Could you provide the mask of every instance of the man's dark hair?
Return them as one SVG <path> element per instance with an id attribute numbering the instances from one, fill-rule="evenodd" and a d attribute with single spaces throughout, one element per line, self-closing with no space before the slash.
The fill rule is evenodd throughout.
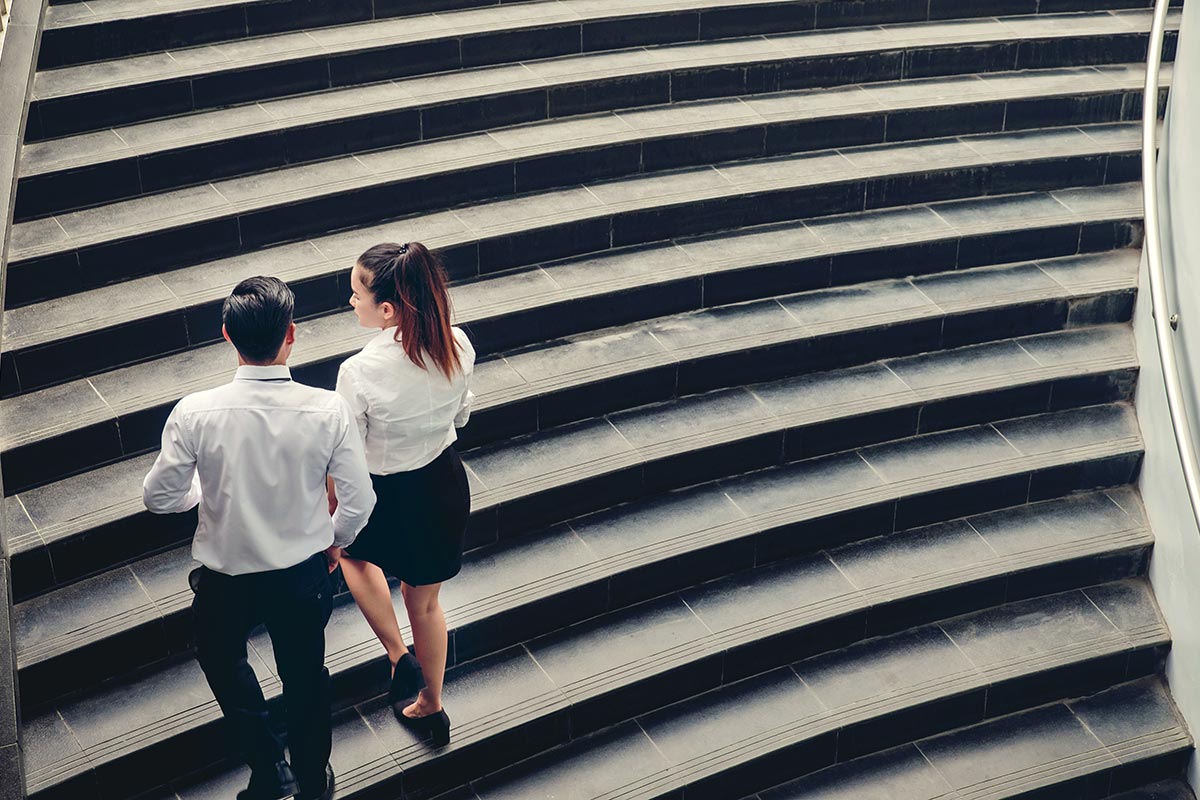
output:
<path id="1" fill-rule="evenodd" d="M 277 357 L 293 317 L 295 297 L 287 284 L 275 277 L 256 276 L 244 280 L 237 285 L 223 304 L 222 319 L 231 342 L 246 361 L 262 364 L 271 362 Z"/>

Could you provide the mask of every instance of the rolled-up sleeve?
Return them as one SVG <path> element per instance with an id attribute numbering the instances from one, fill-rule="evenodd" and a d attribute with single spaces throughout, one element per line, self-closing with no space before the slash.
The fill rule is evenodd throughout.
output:
<path id="1" fill-rule="evenodd" d="M 376 502 L 376 498 L 365 458 L 363 440 L 359 434 L 352 409 L 345 400 L 340 400 L 341 416 L 327 473 L 333 481 L 338 503 L 332 518 L 335 546 L 345 547 L 352 543 L 367 522 Z"/>
<path id="2" fill-rule="evenodd" d="M 143 498 L 146 508 L 153 513 L 163 514 L 184 512 L 198 505 L 202 499 L 201 485 L 196 467 L 196 454 L 184 419 L 178 403 L 167 419 L 163 432 L 160 452 L 143 483 Z"/>

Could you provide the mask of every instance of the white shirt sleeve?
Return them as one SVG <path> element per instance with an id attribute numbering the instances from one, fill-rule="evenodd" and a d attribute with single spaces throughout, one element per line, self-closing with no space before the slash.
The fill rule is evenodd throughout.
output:
<path id="1" fill-rule="evenodd" d="M 349 362 L 343 362 L 339 369 L 336 384 L 335 391 L 346 401 L 353 415 L 361 439 L 365 442 L 368 428 L 368 419 L 367 414 L 368 404 L 366 398 L 354 376 Z"/>
<path id="2" fill-rule="evenodd" d="M 163 431 L 160 453 L 143 482 L 143 497 L 146 508 L 153 513 L 163 514 L 184 512 L 198 505 L 203 497 L 196 465 L 196 455 L 177 404 L 169 416 Z"/>
<path id="3" fill-rule="evenodd" d="M 375 505 L 376 499 L 365 457 L 363 439 L 355 428 L 354 411 L 344 400 L 341 404 L 342 414 L 335 446 L 329 463 L 328 472 L 334 483 L 338 504 L 332 518 L 335 546 L 345 547 L 351 544 L 367 522 Z"/>
<path id="4" fill-rule="evenodd" d="M 464 390 L 460 402 L 459 408 L 454 419 L 454 424 L 455 428 L 461 428 L 465 426 L 469 420 L 473 401 L 475 396 L 468 386 Z"/>
<path id="5" fill-rule="evenodd" d="M 468 336 L 460 329 L 455 329 L 456 340 L 460 350 L 461 367 L 464 375 L 465 383 L 458 410 L 453 421 L 455 428 L 463 428 L 469 420 L 475 394 L 470 389 L 470 384 L 473 373 L 474 363 L 476 355 L 474 348 Z"/>

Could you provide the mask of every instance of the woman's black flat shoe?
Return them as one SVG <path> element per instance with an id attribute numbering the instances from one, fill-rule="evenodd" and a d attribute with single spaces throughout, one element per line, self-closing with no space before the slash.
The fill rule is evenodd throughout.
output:
<path id="1" fill-rule="evenodd" d="M 405 653 L 398 661 L 394 670 L 387 698 L 394 708 L 399 704 L 401 708 L 408 705 L 426 685 L 420 665 L 416 658 L 410 653 Z"/>
<path id="2" fill-rule="evenodd" d="M 444 747 L 450 742 L 450 729 L 451 725 L 450 718 L 444 710 L 422 717 L 410 717 L 398 711 L 397 716 L 406 727 L 424 738 L 431 738 L 433 747 Z"/>

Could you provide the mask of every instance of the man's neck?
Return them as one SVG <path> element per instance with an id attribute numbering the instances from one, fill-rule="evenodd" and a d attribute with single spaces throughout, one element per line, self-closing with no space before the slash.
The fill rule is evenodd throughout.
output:
<path id="1" fill-rule="evenodd" d="M 277 359 L 270 362 L 253 362 L 245 360 L 239 353 L 238 358 L 238 366 L 264 367 L 277 366 L 287 366 L 287 359 Z"/>

